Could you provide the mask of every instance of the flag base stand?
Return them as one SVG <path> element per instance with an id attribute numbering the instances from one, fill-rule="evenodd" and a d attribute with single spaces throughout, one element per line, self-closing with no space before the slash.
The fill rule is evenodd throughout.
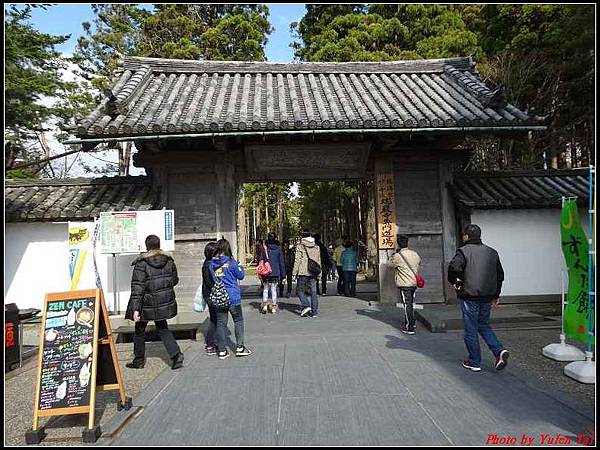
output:
<path id="1" fill-rule="evenodd" d="M 592 361 L 593 353 L 589 352 L 586 352 L 586 360 L 573 362 L 564 367 L 564 374 L 582 383 L 589 384 L 595 384 L 595 363 Z"/>
<path id="2" fill-rule="evenodd" d="M 560 338 L 560 343 L 556 343 L 550 344 L 542 348 L 542 354 L 546 357 L 552 359 L 556 361 L 585 361 L 585 354 L 580 350 L 576 347 L 572 345 L 566 344 L 565 339 L 565 335 L 561 333 Z"/>

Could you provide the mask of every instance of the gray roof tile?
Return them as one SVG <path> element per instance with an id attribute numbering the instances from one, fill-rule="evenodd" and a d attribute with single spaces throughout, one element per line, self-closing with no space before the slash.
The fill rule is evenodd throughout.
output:
<path id="1" fill-rule="evenodd" d="M 152 187 L 150 177 L 133 177 L 122 177 L 23 180 L 5 180 L 5 222 L 63 221 L 90 220 L 98 216 L 100 212 L 111 211 L 127 211 L 153 209 L 160 207 L 158 191 Z"/>
<path id="2" fill-rule="evenodd" d="M 455 199 L 456 203 L 469 209 L 493 209 L 561 207 L 561 197 L 577 197 L 580 204 L 587 204 L 589 196 L 589 182 L 587 174 L 581 170 L 564 170 L 560 171 L 467 173 L 456 174 L 453 183 L 450 187 Z"/>
<path id="3" fill-rule="evenodd" d="M 77 133 L 80 138 L 113 137 L 165 134 L 260 131 L 306 129 L 411 128 L 489 126 L 526 126 L 539 124 L 540 118 L 530 116 L 507 103 L 500 90 L 493 91 L 480 80 L 469 58 L 384 62 L 332 63 L 286 63 L 193 61 L 130 57 L 124 60 L 123 71 L 111 90 L 106 91 L 107 98 L 87 117 L 78 124 Z"/>

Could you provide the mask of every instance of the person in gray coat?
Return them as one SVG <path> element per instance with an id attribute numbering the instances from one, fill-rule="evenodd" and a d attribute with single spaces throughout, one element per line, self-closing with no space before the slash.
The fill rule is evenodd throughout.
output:
<path id="1" fill-rule="evenodd" d="M 504 276 L 504 272 L 498 254 L 496 250 L 482 243 L 480 227 L 474 224 L 470 224 L 464 230 L 463 237 L 464 245 L 458 249 L 448 268 L 448 280 L 456 289 L 458 298 L 461 302 L 464 331 L 464 341 L 470 356 L 463 362 L 463 367 L 472 371 L 481 371 L 481 356 L 478 333 L 480 334 L 496 358 L 495 367 L 499 371 L 505 368 L 507 364 L 509 353 L 503 346 L 491 328 L 489 322 L 492 305 L 498 305 Z"/>

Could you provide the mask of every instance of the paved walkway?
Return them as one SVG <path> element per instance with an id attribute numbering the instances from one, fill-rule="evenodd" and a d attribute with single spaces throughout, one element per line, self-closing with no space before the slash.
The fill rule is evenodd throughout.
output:
<path id="1" fill-rule="evenodd" d="M 178 371 L 165 370 L 145 392 L 133 400 L 139 410 L 112 439 L 101 438 L 98 444 L 133 445 L 478 445 L 485 444 L 489 434 L 514 437 L 531 436 L 539 445 L 541 434 L 575 436 L 585 432 L 594 422 L 593 411 L 578 407 L 571 399 L 554 395 L 527 375 L 510 366 L 503 372 L 494 371 L 489 352 L 481 373 L 467 372 L 460 364 L 465 352 L 461 334 L 433 334 L 419 328 L 416 336 L 404 336 L 398 329 L 403 313 L 398 309 L 381 309 L 361 300 L 330 296 L 320 298 L 319 318 L 300 318 L 296 301 L 284 299 L 279 314 L 263 316 L 257 310 L 258 300 L 245 301 L 246 345 L 255 352 L 251 357 L 222 360 L 203 354 L 203 342 L 195 343 L 186 353 L 185 367 Z"/>

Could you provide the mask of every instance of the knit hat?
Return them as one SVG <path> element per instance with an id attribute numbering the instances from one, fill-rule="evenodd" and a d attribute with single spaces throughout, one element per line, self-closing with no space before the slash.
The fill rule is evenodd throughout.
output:
<path id="1" fill-rule="evenodd" d="M 403 248 L 408 246 L 408 242 L 409 240 L 408 236 L 404 235 L 397 235 L 397 241 L 399 246 Z"/>

